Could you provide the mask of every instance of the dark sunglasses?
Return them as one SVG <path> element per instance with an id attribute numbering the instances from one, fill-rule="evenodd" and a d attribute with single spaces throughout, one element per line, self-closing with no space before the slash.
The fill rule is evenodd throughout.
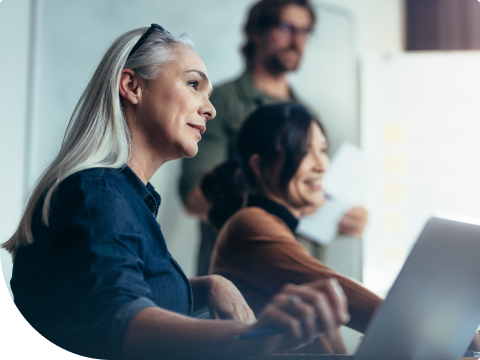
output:
<path id="1" fill-rule="evenodd" d="M 164 32 L 168 34 L 169 34 L 169 32 L 161 26 L 157 24 L 151 24 L 151 26 L 141 37 L 132 49 L 129 54 L 127 58 L 127 60 L 131 57 L 133 53 L 138 50 L 138 49 L 147 39 L 154 31 L 156 29 Z"/>

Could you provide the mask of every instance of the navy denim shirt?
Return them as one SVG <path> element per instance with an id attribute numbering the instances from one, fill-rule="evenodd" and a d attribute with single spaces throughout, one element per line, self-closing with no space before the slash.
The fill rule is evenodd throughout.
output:
<path id="1" fill-rule="evenodd" d="M 151 184 L 145 185 L 128 166 L 122 169 L 95 168 L 79 172 L 65 179 L 55 192 L 51 207 L 48 228 L 41 220 L 42 199 L 37 206 L 32 223 L 34 243 L 20 248 L 15 258 L 11 283 L 16 305 L 32 326 L 50 341 L 72 352 L 89 357 L 108 358 L 119 356 L 127 327 L 134 316 L 143 308 L 156 306 L 189 316 L 193 308 L 193 298 L 190 284 L 180 267 L 170 255 L 156 217 L 160 203 L 160 197 Z"/>

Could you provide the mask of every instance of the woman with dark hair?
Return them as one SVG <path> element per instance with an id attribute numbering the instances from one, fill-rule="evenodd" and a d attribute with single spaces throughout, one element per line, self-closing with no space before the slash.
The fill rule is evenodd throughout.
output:
<path id="1" fill-rule="evenodd" d="M 265 306 L 273 295 L 287 283 L 302 284 L 325 278 L 336 278 L 344 290 L 348 300 L 351 319 L 347 326 L 363 333 L 372 315 L 382 299 L 356 281 L 338 273 L 311 256 L 296 240 L 295 231 L 303 208 L 314 207 L 323 202 L 322 179 L 328 167 L 327 142 L 323 127 L 304 106 L 285 103 L 260 108 L 248 117 L 239 131 L 235 148 L 236 154 L 235 159 L 221 165 L 205 176 L 202 181 L 202 191 L 213 206 L 209 214 L 212 224 L 221 230 L 213 254 L 210 273 L 223 275 L 237 286 L 254 312 L 259 313 Z M 341 345 L 337 343 L 337 348 L 326 350 L 344 352 Z"/>

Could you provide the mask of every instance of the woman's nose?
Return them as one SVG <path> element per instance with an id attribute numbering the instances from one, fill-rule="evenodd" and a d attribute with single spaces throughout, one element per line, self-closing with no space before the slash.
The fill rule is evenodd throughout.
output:
<path id="1" fill-rule="evenodd" d="M 205 117 L 206 120 L 210 120 L 213 119 L 216 115 L 216 111 L 213 105 L 208 98 L 205 103 L 201 108 L 200 110 L 200 114 Z"/>
<path id="2" fill-rule="evenodd" d="M 329 166 L 329 160 L 327 156 L 325 155 L 320 155 L 316 157 L 315 166 L 314 170 L 321 173 L 325 173 L 327 170 Z"/>

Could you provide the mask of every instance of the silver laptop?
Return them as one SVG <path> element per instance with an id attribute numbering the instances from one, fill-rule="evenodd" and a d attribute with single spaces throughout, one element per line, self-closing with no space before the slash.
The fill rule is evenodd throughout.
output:
<path id="1" fill-rule="evenodd" d="M 261 359 L 314 359 L 331 360 L 335 359 L 372 360 L 459 360 L 467 349 L 480 323 L 480 223 L 476 224 L 472 222 L 444 217 L 433 217 L 427 223 L 390 291 L 369 325 L 364 338 L 355 355 L 271 355 Z"/>
<path id="2" fill-rule="evenodd" d="M 480 225 L 463 221 L 456 221 L 447 218 L 433 217 L 428 221 L 386 299 L 376 313 L 354 358 L 356 360 L 459 360 L 467 349 L 480 323 Z"/>

